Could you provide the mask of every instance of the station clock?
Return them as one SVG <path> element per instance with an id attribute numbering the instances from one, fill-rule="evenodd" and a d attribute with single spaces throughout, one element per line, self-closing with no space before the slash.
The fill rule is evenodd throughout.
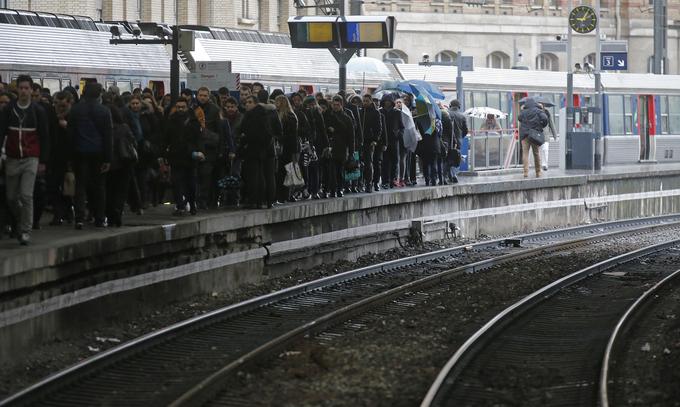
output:
<path id="1" fill-rule="evenodd" d="M 594 9 L 592 7 L 581 5 L 573 8 L 569 15 L 569 26 L 578 33 L 584 34 L 592 32 L 597 26 L 597 16 Z"/>

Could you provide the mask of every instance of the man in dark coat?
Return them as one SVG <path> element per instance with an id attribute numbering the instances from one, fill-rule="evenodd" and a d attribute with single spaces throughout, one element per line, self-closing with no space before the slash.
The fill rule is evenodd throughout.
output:
<path id="1" fill-rule="evenodd" d="M 196 204 L 196 192 L 197 188 L 196 171 L 198 163 L 206 158 L 200 147 L 201 126 L 193 111 L 189 109 L 187 99 L 181 98 L 175 103 L 174 112 L 169 116 L 165 133 L 164 156 L 170 165 L 171 169 L 171 178 L 176 207 L 173 215 L 179 216 L 183 214 L 188 202 L 192 216 L 197 213 Z"/>
<path id="2" fill-rule="evenodd" d="M 240 152 L 244 160 L 243 169 L 245 185 L 246 198 L 249 202 L 252 209 L 264 206 L 271 208 L 275 200 L 276 188 L 275 178 L 276 158 L 274 144 L 276 138 L 280 137 L 282 130 L 280 121 L 273 106 L 258 102 L 258 98 L 249 95 L 245 101 L 246 112 L 241 123 L 241 145 Z"/>
<path id="3" fill-rule="evenodd" d="M 199 184 L 197 201 L 200 207 L 205 208 L 216 208 L 218 199 L 217 180 L 223 176 L 226 168 L 226 161 L 225 152 L 220 150 L 220 146 L 224 146 L 224 141 L 227 136 L 224 132 L 221 126 L 220 113 L 220 108 L 213 103 L 210 99 L 210 90 L 206 87 L 200 87 L 197 93 L 197 105 L 196 110 L 201 109 L 206 122 L 202 124 L 202 130 L 200 140 L 201 146 L 206 155 L 205 160 L 198 163 L 198 170 Z"/>
<path id="4" fill-rule="evenodd" d="M 363 106 L 359 113 L 360 125 L 362 129 L 363 137 L 362 160 L 364 164 L 364 170 L 365 192 L 369 193 L 373 191 L 374 187 L 373 182 L 373 164 L 376 147 L 381 143 L 382 127 L 381 115 L 375 107 L 371 95 L 363 95 L 362 102 Z"/>
<path id="5" fill-rule="evenodd" d="M 10 102 L 0 113 L 0 145 L 4 146 L 7 158 L 5 163 L 6 189 L 7 203 L 17 223 L 18 242 L 23 245 L 27 245 L 30 240 L 30 234 L 33 227 L 33 192 L 37 175 L 45 172 L 45 165 L 49 156 L 49 130 L 47 114 L 40 104 L 31 101 L 32 88 L 33 82 L 31 77 L 26 75 L 20 75 L 16 81 L 18 92 L 18 98 Z"/>
<path id="6" fill-rule="evenodd" d="M 525 178 L 528 177 L 529 162 L 528 157 L 529 149 L 533 151 L 535 171 L 537 178 L 541 176 L 541 168 L 539 147 L 542 143 L 538 144 L 532 141 L 529 137 L 529 133 L 534 133 L 543 134 L 543 130 L 548 124 L 548 117 L 544 111 L 540 108 L 533 98 L 528 98 L 525 103 L 523 108 L 518 117 L 520 124 L 519 132 L 522 150 L 523 173 Z"/>
<path id="7" fill-rule="evenodd" d="M 459 100 L 455 99 L 450 102 L 449 114 L 452 124 L 454 137 L 453 142 L 449 144 L 449 149 L 458 149 L 463 155 L 462 146 L 462 140 L 468 134 L 467 119 L 460 111 L 461 106 Z M 453 183 L 458 183 L 457 174 L 459 166 L 453 166 L 451 165 L 448 173 Z"/>
<path id="8" fill-rule="evenodd" d="M 384 188 L 390 188 L 398 185 L 399 179 L 399 174 L 400 142 L 403 142 L 403 134 L 404 128 L 401 116 L 401 111 L 395 109 L 395 101 L 391 95 L 385 95 L 382 100 L 382 110 L 385 117 L 385 126 L 386 132 L 385 136 L 386 150 L 383 159 L 383 175 L 382 180 Z"/>
<path id="9" fill-rule="evenodd" d="M 354 125 L 351 118 L 345 113 L 344 102 L 341 96 L 337 95 L 332 98 L 331 110 L 326 112 L 325 121 L 331 149 L 331 158 L 329 166 L 330 175 L 328 188 L 332 197 L 343 197 L 344 171 L 344 167 L 350 153 L 354 151 Z"/>
<path id="10" fill-rule="evenodd" d="M 105 173 L 109 171 L 113 147 L 112 136 L 113 125 L 110 110 L 101 104 L 102 85 L 97 83 L 89 83 L 85 85 L 82 100 L 72 108 L 69 116 L 68 127 L 74 147 L 73 165 L 76 179 L 75 203 L 75 229 L 82 229 L 85 217 L 86 197 L 93 212 L 96 227 L 106 227 L 105 214 L 106 192 Z"/>

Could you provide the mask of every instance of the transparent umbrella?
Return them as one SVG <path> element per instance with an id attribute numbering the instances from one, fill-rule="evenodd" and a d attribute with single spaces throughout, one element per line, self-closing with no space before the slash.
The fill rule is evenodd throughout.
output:
<path id="1" fill-rule="evenodd" d="M 464 113 L 465 116 L 476 118 L 485 119 L 489 114 L 493 114 L 497 118 L 503 119 L 507 117 L 507 114 L 497 109 L 489 107 L 474 107 L 467 109 Z"/>

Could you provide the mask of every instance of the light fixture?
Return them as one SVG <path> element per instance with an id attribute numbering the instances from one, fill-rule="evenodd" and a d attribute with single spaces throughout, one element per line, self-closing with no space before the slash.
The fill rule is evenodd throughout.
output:
<path id="1" fill-rule="evenodd" d="M 112 38 L 118 37 L 119 39 L 121 36 L 121 35 L 119 27 L 116 25 L 112 25 L 110 28 L 110 32 L 112 36 Z"/>

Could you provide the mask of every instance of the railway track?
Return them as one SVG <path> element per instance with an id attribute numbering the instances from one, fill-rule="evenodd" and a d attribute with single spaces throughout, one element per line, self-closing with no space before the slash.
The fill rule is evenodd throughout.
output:
<path id="1" fill-rule="evenodd" d="M 610 337 L 602 361 L 599 385 L 599 406 L 606 407 L 617 405 L 680 405 L 680 391 L 677 385 L 677 353 L 680 349 L 680 342 L 677 335 L 679 327 L 677 322 L 680 296 L 680 268 L 650 288 L 632 304 L 618 322 Z"/>
<path id="2" fill-rule="evenodd" d="M 308 283 L 218 310 L 213 312 L 158 331 L 108 351 L 54 375 L 1 402 L 0 405 L 70 405 L 74 404 L 151 405 L 191 402 L 196 394 L 219 383 L 224 372 L 244 364 L 261 351 L 275 348 L 310 330 L 310 324 L 322 328 L 324 320 L 335 323 L 338 319 L 347 318 L 378 295 L 395 295 L 409 285 L 422 280 L 436 282 L 437 277 L 455 272 L 476 271 L 510 259 L 529 258 L 544 250 L 557 250 L 625 234 L 650 233 L 655 230 L 678 228 L 679 217 L 669 216 L 650 219 L 608 223 L 522 236 L 518 239 L 502 239 L 415 256 L 360 269 Z M 493 248 L 502 243 L 523 243 L 524 248 L 505 247 L 499 256 L 451 269 L 450 263 L 455 264 L 459 255 L 474 253 L 476 249 Z M 565 239 L 581 237 L 565 243 Z"/>
<path id="3" fill-rule="evenodd" d="M 635 298 L 644 294 L 646 289 L 671 273 L 665 259 L 672 259 L 674 264 L 680 263 L 679 239 L 653 245 L 609 259 L 573 273 L 535 292 L 504 310 L 473 335 L 454 355 L 442 370 L 422 402 L 421 407 L 441 406 L 518 405 L 587 406 L 597 405 L 600 376 L 606 381 L 606 373 L 600 373 L 604 354 L 606 367 L 609 356 L 608 342 L 612 332 Z"/>

